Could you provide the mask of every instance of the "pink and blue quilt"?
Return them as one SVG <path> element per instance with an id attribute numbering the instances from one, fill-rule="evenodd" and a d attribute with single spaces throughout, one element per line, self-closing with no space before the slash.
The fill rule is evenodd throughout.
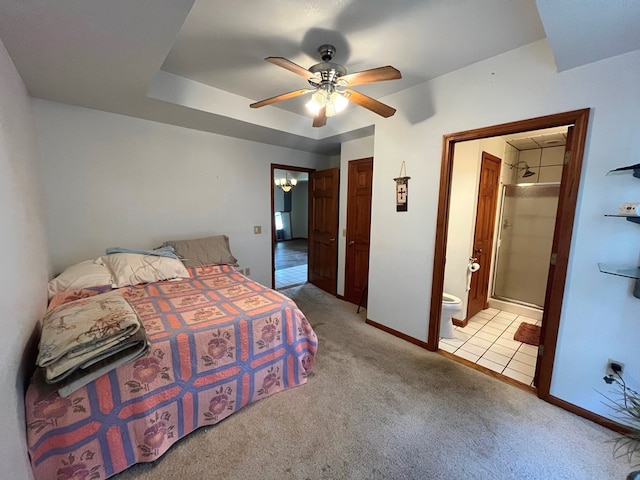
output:
<path id="1" fill-rule="evenodd" d="M 25 401 L 29 455 L 36 480 L 103 479 L 119 473 L 135 463 L 152 461 L 163 455 L 173 443 L 201 426 L 216 424 L 248 404 L 288 388 L 306 383 L 317 349 L 317 337 L 308 321 L 292 300 L 239 274 L 233 266 L 209 265 L 189 269 L 192 278 L 175 281 L 165 281 L 119 289 L 140 317 L 152 345 L 146 356 L 121 366 L 65 397 L 50 392 L 34 378 L 28 388 Z M 52 305 L 100 292 L 91 290 L 64 293 L 52 300 Z"/>

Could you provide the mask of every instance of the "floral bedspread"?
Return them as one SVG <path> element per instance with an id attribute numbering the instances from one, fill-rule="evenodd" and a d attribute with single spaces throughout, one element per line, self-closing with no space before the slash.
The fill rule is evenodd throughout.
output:
<path id="1" fill-rule="evenodd" d="M 149 353 L 106 374 L 64 398 L 46 388 L 35 376 L 27 390 L 25 402 L 29 454 L 36 480 L 103 479 L 122 471 L 135 463 L 154 461 L 174 443 L 200 426 L 215 424 L 250 403 L 288 388 L 305 383 L 317 349 L 317 338 L 305 316 L 290 299 L 239 274 L 232 266 L 210 266 L 190 268 L 191 278 L 123 288 L 119 290 L 130 302 L 142 320 L 151 343 Z M 70 293 L 67 300 L 98 293 L 97 291 L 84 290 Z M 66 300 L 53 298 L 54 305 Z"/>

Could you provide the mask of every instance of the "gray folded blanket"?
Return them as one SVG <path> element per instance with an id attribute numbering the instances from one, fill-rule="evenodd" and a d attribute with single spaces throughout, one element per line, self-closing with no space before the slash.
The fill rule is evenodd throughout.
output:
<path id="1" fill-rule="evenodd" d="M 141 329 L 128 340 L 125 347 L 112 355 L 104 358 L 98 362 L 93 363 L 89 366 L 77 368 L 64 378 L 55 383 L 51 383 L 46 380 L 46 373 L 45 368 L 37 367 L 32 380 L 32 384 L 38 389 L 39 395 L 44 396 L 53 393 L 57 391 L 60 396 L 65 397 L 101 376 L 118 367 L 124 364 L 135 360 L 147 354 L 150 347 L 145 331 Z"/>
<path id="2" fill-rule="evenodd" d="M 42 320 L 42 328 L 37 365 L 44 368 L 45 381 L 68 393 L 121 364 L 143 355 L 148 349 L 148 342 L 145 331 L 135 311 L 117 290 L 65 303 L 49 311 Z"/>
<path id="3" fill-rule="evenodd" d="M 89 364 L 76 369 L 69 375 L 55 383 L 59 394 L 64 397 L 108 372 L 122 365 L 145 355 L 149 351 L 150 345 L 145 330 L 141 327 L 135 334 L 128 338 L 119 345 L 120 348 L 105 355 Z"/>

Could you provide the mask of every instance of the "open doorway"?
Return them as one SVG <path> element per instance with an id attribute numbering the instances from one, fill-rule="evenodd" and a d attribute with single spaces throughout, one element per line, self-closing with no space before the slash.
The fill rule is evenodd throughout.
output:
<path id="1" fill-rule="evenodd" d="M 569 126 L 460 142 L 454 153 L 447 249 L 448 262 L 445 267 L 444 295 L 450 300 L 442 306 L 444 316 L 450 313 L 453 321 L 443 318 L 440 332 L 439 349 L 523 384 L 533 387 L 555 223 Z"/>
<path id="2" fill-rule="evenodd" d="M 280 165 L 272 165 L 272 229 L 273 283 L 275 289 L 280 289 L 302 284 L 308 282 L 308 224 L 309 172 L 312 170 Z"/>
<path id="3" fill-rule="evenodd" d="M 562 169 L 548 270 L 542 317 L 542 322 L 533 383 L 539 397 L 551 401 L 550 388 L 565 282 L 570 250 L 573 221 L 575 213 L 589 114 L 589 109 L 579 110 L 468 131 L 445 135 L 443 151 L 436 237 L 434 252 L 434 262 L 430 318 L 427 348 L 434 351 L 438 350 L 442 317 L 445 276 L 445 265 L 448 261 L 447 254 L 447 242 L 454 237 L 449 234 L 449 221 L 451 217 L 452 183 L 455 150 L 467 141 L 501 137 L 536 130 L 573 126 L 571 138 L 567 143 Z M 473 256 L 473 244 L 464 259 L 467 264 Z M 491 369 L 481 368 L 491 374 Z"/>

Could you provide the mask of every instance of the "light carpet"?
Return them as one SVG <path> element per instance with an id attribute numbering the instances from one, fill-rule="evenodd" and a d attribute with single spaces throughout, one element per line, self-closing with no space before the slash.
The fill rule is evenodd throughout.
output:
<path id="1" fill-rule="evenodd" d="M 306 385 L 285 391 L 246 407 L 217 425 L 200 429 L 176 444 L 161 458 L 153 463 L 136 465 L 113 478 L 119 480 L 142 479 L 536 479 L 624 479 L 630 468 L 624 459 L 613 459 L 611 439 L 616 435 L 607 429 L 540 400 L 536 396 L 437 354 L 425 350 L 365 324 L 366 311 L 356 314 L 356 306 L 337 299 L 308 284 L 283 291 L 304 311 L 319 337 L 319 348 L 312 376 Z"/>

